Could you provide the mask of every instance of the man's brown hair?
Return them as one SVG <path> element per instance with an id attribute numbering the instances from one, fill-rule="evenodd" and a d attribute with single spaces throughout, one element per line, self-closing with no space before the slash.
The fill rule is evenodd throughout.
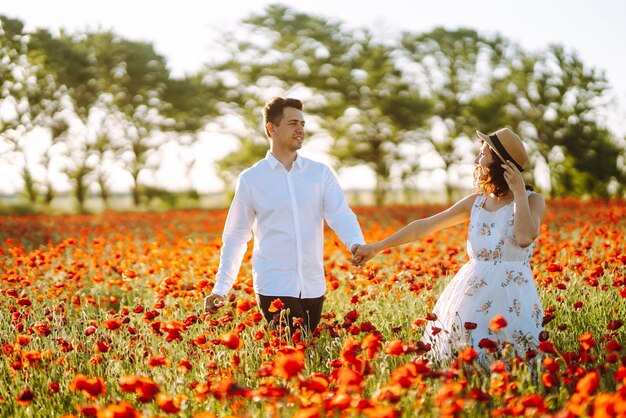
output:
<path id="1" fill-rule="evenodd" d="M 267 127 L 267 123 L 270 122 L 278 126 L 282 119 L 284 107 L 292 107 L 302 111 L 303 105 L 301 101 L 297 99 L 291 98 L 274 97 L 267 102 L 266 103 L 263 109 L 263 122 L 266 134 L 269 139 L 270 135 Z"/>

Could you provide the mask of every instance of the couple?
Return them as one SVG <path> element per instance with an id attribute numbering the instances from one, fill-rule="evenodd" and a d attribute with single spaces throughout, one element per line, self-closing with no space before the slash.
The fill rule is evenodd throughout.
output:
<path id="1" fill-rule="evenodd" d="M 255 236 L 252 261 L 254 288 L 259 306 L 267 322 L 277 320 L 282 312 L 288 312 L 291 329 L 299 324 L 308 330 L 315 330 L 320 320 L 326 287 L 323 263 L 324 219 L 352 254 L 352 264 L 361 266 L 384 249 L 408 243 L 441 229 L 469 221 L 467 248 L 470 260 L 455 276 L 439 298 L 433 312 L 437 317 L 437 321 L 429 321 L 423 340 L 432 345 L 432 355 L 446 358 L 464 345 L 478 346 L 481 339 L 504 340 L 525 346 L 536 343 L 541 327 L 543 313 L 529 263 L 544 211 L 544 198 L 525 185 L 521 172 L 529 158 L 519 137 L 506 127 L 488 136 L 477 131 L 481 144 L 480 153 L 475 160 L 474 185 L 477 192 L 464 198 L 445 211 L 424 219 L 416 220 L 380 242 L 366 245 L 356 217 L 347 204 L 336 178 L 326 165 L 307 159 L 298 154 L 305 136 L 302 102 L 296 99 L 276 97 L 267 102 L 263 110 L 265 132 L 269 138 L 270 148 L 265 158 L 240 175 L 224 229 L 220 262 L 213 291 L 204 301 L 205 311 L 212 311 L 222 305 L 236 278 L 249 240 Z M 509 324 L 497 332 L 489 328 L 490 320 L 500 313 Z M 280 298 L 279 308 L 271 302 Z"/>

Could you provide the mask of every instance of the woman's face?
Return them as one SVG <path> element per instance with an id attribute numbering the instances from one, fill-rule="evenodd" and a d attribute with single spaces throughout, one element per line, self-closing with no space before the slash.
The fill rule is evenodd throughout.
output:
<path id="1" fill-rule="evenodd" d="M 480 151 L 475 160 L 474 163 L 482 167 L 483 168 L 487 168 L 488 165 L 494 163 L 495 159 L 493 154 L 489 146 L 485 141 L 481 141 Z"/>

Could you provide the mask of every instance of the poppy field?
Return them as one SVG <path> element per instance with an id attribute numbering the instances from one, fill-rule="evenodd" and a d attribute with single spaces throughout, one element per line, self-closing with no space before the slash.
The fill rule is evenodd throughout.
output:
<path id="1" fill-rule="evenodd" d="M 431 362 L 422 335 L 428 321 L 437 321 L 431 311 L 440 293 L 466 259 L 466 224 L 445 230 L 417 242 L 378 255 L 361 270 L 349 265 L 349 254 L 330 229 L 326 234 L 325 261 L 328 290 L 320 326 L 310 335 L 290 334 L 287 327 L 269 327 L 257 309 L 251 278 L 251 244 L 238 279 L 223 308 L 214 313 L 202 313 L 203 297 L 210 293 L 217 269 L 226 210 L 195 210 L 142 213 L 116 213 L 46 216 L 0 216 L 0 416 L 23 417 L 290 417 L 447 417 L 460 416 L 609 417 L 626 416 L 626 242 L 626 200 L 550 200 L 531 264 L 544 309 L 544 331 L 536 349 L 520 354 L 497 342 L 483 343 L 490 363 L 480 362 L 476 348 L 465 348 L 446 363 Z M 440 206 L 392 206 L 383 208 L 354 207 L 368 242 L 380 239 L 414 219 L 438 212 Z M 489 326 L 496 332 L 506 326 L 506 321 L 496 315 Z"/>

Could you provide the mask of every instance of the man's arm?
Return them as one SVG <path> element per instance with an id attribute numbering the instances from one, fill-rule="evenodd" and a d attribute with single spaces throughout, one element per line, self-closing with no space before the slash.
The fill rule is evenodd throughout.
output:
<path id="1" fill-rule="evenodd" d="M 240 175 L 236 188 L 235 195 L 226 220 L 222 237 L 223 245 L 221 250 L 219 267 L 216 276 L 216 283 L 211 294 L 205 298 L 205 311 L 212 310 L 220 306 L 222 301 L 233 285 L 239 272 L 242 260 L 247 248 L 247 244 L 252 237 L 252 227 L 255 215 L 249 190 L 243 178 Z"/>
<path id="2" fill-rule="evenodd" d="M 324 198 L 323 207 L 324 213 L 324 217 L 329 226 L 336 232 L 339 238 L 350 251 L 354 252 L 357 246 L 365 243 L 362 231 L 355 214 L 348 205 L 343 192 L 335 176 L 328 167 L 325 171 Z"/>

